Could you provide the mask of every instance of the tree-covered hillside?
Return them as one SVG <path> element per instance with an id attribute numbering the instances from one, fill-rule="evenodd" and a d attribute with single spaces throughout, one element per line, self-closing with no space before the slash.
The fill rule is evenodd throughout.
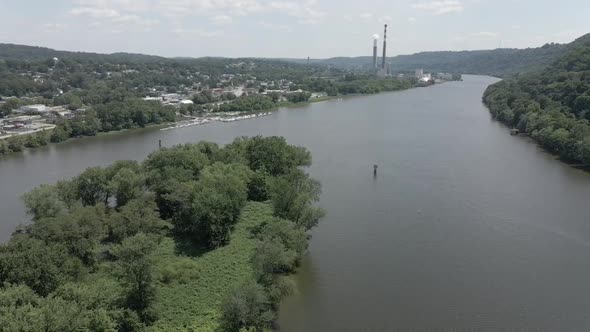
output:
<path id="1" fill-rule="evenodd" d="M 560 44 L 547 44 L 539 48 L 482 50 L 472 51 L 456 51 L 422 52 L 409 55 L 400 55 L 386 59 L 391 63 L 394 72 L 412 72 L 416 69 L 421 68 L 428 72 L 445 72 L 469 74 L 482 74 L 502 77 L 528 70 L 539 68 L 552 62 L 567 50 L 567 46 Z M 372 57 L 368 56 L 360 57 L 340 57 L 325 59 L 313 59 L 309 61 L 313 64 L 331 65 L 338 69 L 366 71 L 372 67 Z M 291 59 L 291 61 L 302 63 L 308 60 Z"/>
<path id="2" fill-rule="evenodd" d="M 126 62 L 153 62 L 165 60 L 163 57 L 139 54 L 125 53 L 101 54 L 97 53 L 79 52 L 60 51 L 44 47 L 31 46 L 12 44 L 4 44 L 0 43 L 0 58 L 8 60 L 31 61 L 43 61 L 53 57 L 62 58 L 76 59 L 79 61 L 105 61 L 121 63 Z"/>
<path id="3" fill-rule="evenodd" d="M 517 128 L 524 132 L 528 133 L 544 147 L 550 151 L 559 155 L 565 159 L 590 164 L 590 35 L 585 35 L 567 46 L 567 52 L 561 56 L 541 71 L 524 74 L 516 78 L 499 82 L 489 87 L 484 94 L 484 100 L 494 117 L 506 124 Z"/>

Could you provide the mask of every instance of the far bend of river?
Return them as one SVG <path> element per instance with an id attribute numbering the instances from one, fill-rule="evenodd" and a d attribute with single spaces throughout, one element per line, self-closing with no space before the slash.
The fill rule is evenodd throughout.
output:
<path id="1" fill-rule="evenodd" d="M 204 139 L 226 144 L 241 135 L 283 135 L 291 143 L 305 146 L 312 151 L 314 162 L 310 172 L 324 184 L 321 204 L 327 211 L 327 216 L 313 232 L 310 249 L 296 278 L 299 292 L 283 302 L 279 322 L 282 331 L 292 332 L 307 331 L 329 332 L 356 331 L 590 331 L 590 175 L 565 165 L 543 152 L 526 138 L 510 136 L 507 128 L 492 120 L 481 102 L 482 92 L 497 79 L 465 75 L 465 81 L 379 95 L 324 102 L 277 112 L 268 117 L 226 124 L 218 123 L 167 131 L 151 129 L 76 140 L 0 159 L 0 240 L 7 240 L 15 225 L 26 220 L 19 196 L 35 186 L 74 176 L 89 166 L 106 165 L 117 159 L 143 159 L 157 147 L 160 138 L 165 146 Z M 379 164 L 377 179 L 372 176 L 373 164 Z"/>

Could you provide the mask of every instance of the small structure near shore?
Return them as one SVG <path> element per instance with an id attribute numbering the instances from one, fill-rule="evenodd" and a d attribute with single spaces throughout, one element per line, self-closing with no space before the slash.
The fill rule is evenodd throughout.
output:
<path id="1" fill-rule="evenodd" d="M 378 165 L 374 164 L 373 167 L 373 175 L 375 176 L 377 175 L 377 171 Z"/>
<path id="2" fill-rule="evenodd" d="M 510 134 L 514 136 L 517 135 L 519 135 L 520 132 L 519 129 L 513 128 L 512 130 L 511 128 Z"/>

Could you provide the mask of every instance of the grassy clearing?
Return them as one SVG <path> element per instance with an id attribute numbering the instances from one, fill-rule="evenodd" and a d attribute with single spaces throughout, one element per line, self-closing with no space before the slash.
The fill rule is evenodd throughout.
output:
<path id="1" fill-rule="evenodd" d="M 230 244 L 197 257 L 180 256 L 176 253 L 174 240 L 166 237 L 157 250 L 156 265 L 160 273 L 161 283 L 158 287 L 158 297 L 156 309 L 159 314 L 159 321 L 149 330 L 154 331 L 213 331 L 217 330 L 221 302 L 225 296 L 234 288 L 254 279 L 250 258 L 256 246 L 257 240 L 250 235 L 252 229 L 272 217 L 272 207 L 266 203 L 249 202 L 243 210 L 239 221 L 231 235 Z"/>

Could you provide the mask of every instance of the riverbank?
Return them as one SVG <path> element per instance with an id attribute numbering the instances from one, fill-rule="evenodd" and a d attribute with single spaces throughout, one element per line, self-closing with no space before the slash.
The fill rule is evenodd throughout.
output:
<path id="1" fill-rule="evenodd" d="M 494 119 L 503 124 L 509 129 L 525 133 L 538 145 L 567 164 L 581 166 L 586 168 L 590 166 L 590 127 L 588 120 L 576 114 L 573 109 L 557 101 L 547 102 L 543 106 L 538 100 L 545 100 L 546 96 L 538 97 L 534 99 L 520 92 L 528 81 L 514 79 L 502 81 L 488 87 L 485 91 L 482 98 L 483 102 Z M 541 92 L 548 88 L 540 84 L 533 87 Z"/>
<path id="2" fill-rule="evenodd" d="M 466 76 L 464 81 L 425 88 L 312 104 L 299 111 L 286 111 L 252 121 L 236 122 L 226 125 L 220 123 L 172 131 L 146 130 L 86 139 L 7 158 L 0 163 L 0 206 L 3 216 L 0 226 L 0 238 L 5 242 L 20 223 L 28 221 L 20 196 L 35 187 L 74 177 L 88 167 L 106 166 L 119 159 L 143 160 L 157 149 L 160 138 L 166 147 L 204 140 L 225 144 L 237 137 L 258 135 L 286 137 L 290 143 L 308 147 L 313 153 L 313 164 L 308 171 L 323 185 L 321 205 L 329 212 L 312 234 L 309 251 L 295 275 L 298 292 L 282 303 L 279 323 L 282 332 L 318 331 L 333 332 L 399 330 L 461 330 L 468 326 L 482 330 L 585 330 L 588 322 L 590 266 L 590 253 L 584 245 L 590 241 L 590 213 L 586 197 L 590 197 L 590 175 L 565 165 L 529 142 L 510 136 L 504 126 L 491 119 L 481 100 L 482 91 L 497 80 L 488 77 Z M 373 164 L 379 164 L 378 177 L 373 179 Z"/>
<path id="3" fill-rule="evenodd" d="M 0 140 L 0 162 L 3 157 L 24 152 L 24 151 L 37 149 L 42 147 L 50 145 L 66 143 L 89 137 L 99 137 L 118 134 L 135 131 L 161 127 L 164 127 L 176 122 L 164 122 L 157 124 L 148 124 L 143 127 L 130 128 L 118 130 L 113 130 L 106 132 L 98 132 L 94 135 L 87 135 L 75 137 L 70 137 L 64 140 L 57 142 L 51 142 L 50 139 L 52 133 L 55 129 L 55 127 L 50 129 L 29 134 L 25 134 L 17 136 L 14 136 Z M 44 137 L 41 144 L 33 147 L 28 147 L 26 141 L 37 135 L 43 135 Z M 9 151 L 5 148 L 10 148 L 11 144 L 15 144 L 10 141 L 15 139 L 15 138 L 19 140 L 18 147 L 13 150 Z"/>
<path id="4" fill-rule="evenodd" d="M 251 117 L 246 116 L 237 116 L 237 114 L 259 114 L 262 112 L 275 112 L 282 108 L 289 109 L 326 101 L 339 100 L 353 97 L 377 95 L 382 93 L 406 90 L 416 88 L 418 86 L 403 86 L 402 84 L 401 88 L 373 93 L 355 93 L 333 96 L 325 96 L 316 98 L 312 98 L 307 101 L 301 102 L 281 102 L 271 108 L 268 108 L 250 112 L 230 112 L 233 114 L 227 114 L 227 112 L 223 112 L 209 113 L 203 116 L 192 117 L 188 120 L 177 120 L 174 122 L 167 122 L 156 124 L 147 124 L 146 126 L 105 132 L 98 132 L 94 135 L 85 135 L 77 137 L 70 137 L 64 140 L 57 142 L 51 142 L 49 138 L 55 129 L 48 130 L 42 133 L 45 137 L 39 140 L 41 143 L 33 147 L 25 147 L 22 141 L 31 135 L 22 135 L 19 139 L 18 144 L 9 144 L 0 140 L 0 161 L 3 156 L 21 152 L 52 144 L 66 142 L 81 138 L 88 137 L 107 135 L 152 128 L 173 129 L 185 127 L 184 125 L 173 126 L 166 128 L 172 124 L 183 122 L 187 123 L 187 126 L 205 124 L 209 122 L 211 118 L 221 117 L 234 117 L 238 119 L 230 121 L 221 121 L 224 122 L 230 122 L 248 119 Z"/>

